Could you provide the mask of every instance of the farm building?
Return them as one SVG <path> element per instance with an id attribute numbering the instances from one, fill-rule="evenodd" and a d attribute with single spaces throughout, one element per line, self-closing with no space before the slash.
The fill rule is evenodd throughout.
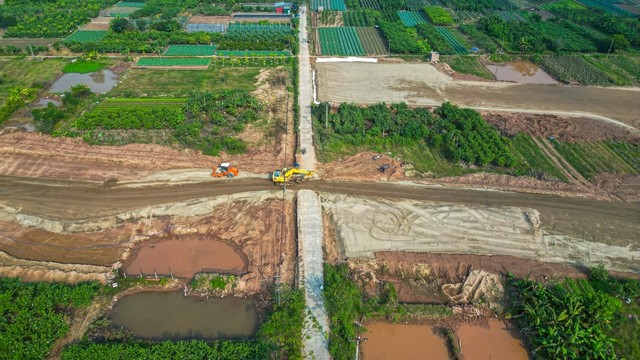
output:
<path id="1" fill-rule="evenodd" d="M 434 62 L 435 63 L 439 62 L 439 53 L 437 52 L 432 51 L 430 54 L 429 58 L 430 62 Z"/>
<path id="2" fill-rule="evenodd" d="M 287 15 L 291 15 L 293 5 L 292 3 L 282 2 L 278 2 L 274 4 L 274 6 L 276 13 Z"/>

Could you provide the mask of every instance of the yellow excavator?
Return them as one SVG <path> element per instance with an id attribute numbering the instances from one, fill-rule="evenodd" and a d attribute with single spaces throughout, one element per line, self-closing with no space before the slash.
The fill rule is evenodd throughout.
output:
<path id="1" fill-rule="evenodd" d="M 304 181 L 305 177 L 314 175 L 316 172 L 297 168 L 285 168 L 280 171 L 278 170 L 273 172 L 271 178 L 274 184 L 282 184 L 300 183 Z"/>

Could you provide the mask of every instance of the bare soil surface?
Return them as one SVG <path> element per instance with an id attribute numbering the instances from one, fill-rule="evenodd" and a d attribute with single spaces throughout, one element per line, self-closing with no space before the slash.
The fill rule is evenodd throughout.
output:
<path id="1" fill-rule="evenodd" d="M 640 175 L 618 175 L 603 173 L 595 175 L 591 180 L 593 184 L 621 199 L 632 202 L 640 202 Z"/>
<path id="2" fill-rule="evenodd" d="M 193 16 L 188 19 L 188 24 L 227 24 L 231 21 L 231 16 Z"/>
<path id="3" fill-rule="evenodd" d="M 334 224 L 339 246 L 346 257 L 373 257 L 375 252 L 386 251 L 402 251 L 463 254 L 516 256 L 523 259 L 588 266 L 603 264 L 615 270 L 633 272 L 640 270 L 636 260 L 640 253 L 636 237 L 640 224 L 624 221 L 621 212 L 614 211 L 608 218 L 593 218 L 589 220 L 578 214 L 585 209 L 572 209 L 570 216 L 557 208 L 544 206 L 524 207 L 522 202 L 518 205 L 499 205 L 495 202 L 458 204 L 446 202 L 399 200 L 398 192 L 393 200 L 335 195 L 322 193 L 322 205 Z M 499 193 L 487 192 L 490 198 L 499 198 Z M 637 205 L 633 216 L 637 219 Z"/>
<path id="4" fill-rule="evenodd" d="M 319 163 L 317 167 L 317 173 L 320 178 L 342 181 L 395 181 L 405 179 L 404 170 L 400 161 L 385 154 L 370 152 L 364 152 L 338 161 L 327 163 Z M 384 172 L 377 169 L 384 165 L 390 165 Z"/>
<path id="5" fill-rule="evenodd" d="M 318 78 L 318 101 L 343 102 L 352 102 L 366 104 L 382 102 L 403 102 L 417 106 L 434 106 L 446 101 L 459 105 L 482 110 L 524 112 L 593 117 L 603 120 L 621 123 L 640 130 L 640 120 L 637 116 L 637 99 L 640 93 L 639 88 L 612 88 L 554 85 L 533 85 L 496 82 L 456 80 L 440 72 L 430 64 L 388 63 L 323 63 L 315 65 Z"/>
<path id="6" fill-rule="evenodd" d="M 497 128 L 502 134 L 513 136 L 521 131 L 534 137 L 554 138 L 560 141 L 572 142 L 579 141 L 598 141 L 611 140 L 635 143 L 640 142 L 640 132 L 634 131 L 627 128 L 585 117 L 572 117 L 542 114 L 518 113 L 510 113 L 490 111 L 481 111 L 480 113 L 487 122 Z"/>
<path id="7" fill-rule="evenodd" d="M 110 26 L 110 23 L 113 18 L 109 17 L 98 17 L 94 18 L 87 24 L 81 29 L 84 30 L 98 30 L 105 31 L 109 30 Z"/>
<path id="8" fill-rule="evenodd" d="M 200 236 L 187 235 L 176 236 L 172 239 L 158 243 L 150 242 L 142 244 L 133 259 L 126 267 L 126 273 L 133 275 L 142 274 L 148 276 L 158 274 L 164 276 L 171 275 L 177 277 L 190 279 L 196 274 L 203 271 L 219 273 L 240 274 L 246 270 L 246 256 L 232 246 L 224 242 Z"/>

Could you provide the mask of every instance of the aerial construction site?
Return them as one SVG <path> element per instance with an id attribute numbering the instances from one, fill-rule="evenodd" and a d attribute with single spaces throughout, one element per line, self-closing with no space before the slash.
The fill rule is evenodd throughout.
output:
<path id="1" fill-rule="evenodd" d="M 590 26 L 579 39 L 599 39 L 590 47 L 553 52 L 526 35 L 514 41 L 491 33 L 487 24 L 546 24 L 555 16 L 567 32 L 575 18 L 565 14 L 578 5 L 585 16 L 619 16 L 623 24 L 632 21 L 637 3 L 611 9 L 567 1 L 508 2 L 490 9 L 464 11 L 465 1 L 442 7 L 423 1 L 324 1 L 209 5 L 194 0 L 169 6 L 150 0 L 143 2 L 95 1 L 95 14 L 64 33 L 37 35 L 10 0 L 4 3 L 7 35 L 0 43 L 0 299 L 0 357 L 10 359 L 192 358 L 197 359 L 419 359 L 427 353 L 438 359 L 635 358 L 640 355 L 640 147 L 638 30 L 621 26 L 613 36 L 604 24 Z M 569 60 L 592 69 L 579 74 L 558 65 Z M 600 39 L 612 46 L 601 50 Z"/>

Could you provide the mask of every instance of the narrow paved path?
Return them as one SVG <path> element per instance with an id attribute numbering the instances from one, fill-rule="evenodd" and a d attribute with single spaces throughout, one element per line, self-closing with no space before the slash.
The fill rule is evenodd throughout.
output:
<path id="1" fill-rule="evenodd" d="M 324 303 L 323 286 L 324 282 L 323 273 L 323 232 L 322 211 L 318 195 L 311 190 L 300 190 L 297 195 L 297 214 L 300 273 L 299 285 L 305 289 L 305 299 L 306 307 L 314 319 L 308 319 L 304 331 L 304 343 L 303 358 L 323 360 L 330 359 L 328 348 L 329 321 Z M 315 171 L 316 159 L 313 141 L 313 130 L 311 114 L 312 90 L 312 79 L 307 28 L 307 17 L 306 6 L 300 6 L 299 41 L 300 46 L 299 59 L 299 97 L 298 102 L 300 110 L 299 139 L 299 146 L 301 151 L 300 164 L 302 168 Z"/>
<path id="2" fill-rule="evenodd" d="M 323 284 L 323 232 L 322 213 L 319 196 L 311 190 L 300 190 L 297 195 L 297 214 L 300 270 L 299 275 L 299 285 L 304 288 L 306 308 L 314 318 L 308 318 L 304 332 L 304 359 L 315 359 L 319 360 L 330 359 L 328 348 L 329 321 L 326 309 L 324 305 Z"/>
<path id="3" fill-rule="evenodd" d="M 313 134 L 311 113 L 312 91 L 312 77 L 309 50 L 308 35 L 307 31 L 306 6 L 300 6 L 299 43 L 299 95 L 298 102 L 300 110 L 299 133 L 299 146 L 301 155 L 299 163 L 303 169 L 314 170 L 316 163 L 316 158 L 313 143 Z"/>

